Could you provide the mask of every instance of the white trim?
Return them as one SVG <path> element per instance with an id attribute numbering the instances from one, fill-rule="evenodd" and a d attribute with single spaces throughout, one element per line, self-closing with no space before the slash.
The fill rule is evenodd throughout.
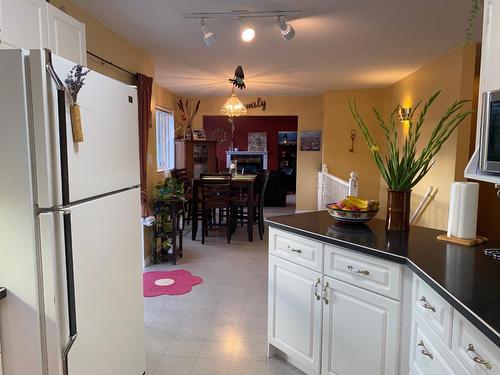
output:
<path id="1" fill-rule="evenodd" d="M 234 155 L 258 155 L 263 157 L 263 169 L 266 170 L 268 169 L 268 151 L 226 151 L 226 167 L 230 169 L 231 160 L 231 156 Z"/>
<path id="2" fill-rule="evenodd" d="M 173 115 L 174 114 L 174 110 L 173 110 L 169 108 L 163 107 L 159 105 L 155 105 L 155 110 L 159 110 L 165 112 L 166 112 Z"/>

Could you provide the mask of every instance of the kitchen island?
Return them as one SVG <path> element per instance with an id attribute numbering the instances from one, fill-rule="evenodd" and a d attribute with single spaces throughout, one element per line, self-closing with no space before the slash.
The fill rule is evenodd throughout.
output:
<path id="1" fill-rule="evenodd" d="M 500 374 L 500 262 L 484 254 L 484 248 L 500 247 L 500 243 L 490 243 L 472 248 L 439 241 L 435 238 L 443 231 L 413 226 L 409 233 L 386 232 L 384 221 L 375 219 L 364 225 L 339 224 L 325 211 L 267 218 L 270 227 L 269 310 L 268 332 L 270 355 L 275 351 L 308 374 L 354 375 L 359 373 L 384 374 Z M 307 323 L 299 327 L 297 319 Z M 294 306 L 293 312 L 286 310 Z M 355 347 L 359 352 L 352 354 Z"/>

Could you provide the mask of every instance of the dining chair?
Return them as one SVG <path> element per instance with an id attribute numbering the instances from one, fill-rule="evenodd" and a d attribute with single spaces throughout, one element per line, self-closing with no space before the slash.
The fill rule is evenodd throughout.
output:
<path id="1" fill-rule="evenodd" d="M 202 203 L 202 244 L 204 244 L 205 238 L 208 232 L 208 221 L 214 217 L 214 211 L 217 209 L 224 209 L 226 213 L 226 232 L 227 242 L 230 243 L 231 237 L 231 226 L 232 222 L 231 205 L 231 175 L 210 175 L 202 174 L 201 177 Z"/>
<path id="2" fill-rule="evenodd" d="M 262 173 L 258 173 L 256 178 L 255 187 L 257 192 L 256 196 L 257 204 L 255 205 L 257 208 L 256 216 L 257 216 L 259 235 L 261 240 L 263 239 L 263 235 L 265 231 L 264 220 L 264 206 L 265 194 L 267 187 L 270 173 L 268 169 Z"/>
<path id="3" fill-rule="evenodd" d="M 247 189 L 243 188 L 233 189 L 232 194 L 232 203 L 234 211 L 234 220 L 242 226 L 246 223 L 248 223 L 248 199 L 254 199 L 253 200 L 253 205 L 254 209 L 253 214 L 254 221 L 258 226 L 259 236 L 261 240 L 263 239 L 264 229 L 264 199 L 265 193 L 268 183 L 270 172 L 266 170 L 266 171 L 257 172 L 257 176 L 254 183 L 254 195 L 250 198 Z"/>

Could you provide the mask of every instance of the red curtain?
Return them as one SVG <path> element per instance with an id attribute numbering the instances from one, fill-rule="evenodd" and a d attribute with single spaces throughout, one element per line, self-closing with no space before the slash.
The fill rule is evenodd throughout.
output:
<path id="1" fill-rule="evenodd" d="M 139 133 L 140 172 L 141 196 L 142 216 L 148 216 L 149 214 L 148 198 L 147 193 L 147 169 L 148 139 L 149 127 L 151 120 L 151 101 L 153 82 L 153 78 L 147 76 L 137 72 L 136 76 L 136 80 L 138 96 L 138 109 Z"/>

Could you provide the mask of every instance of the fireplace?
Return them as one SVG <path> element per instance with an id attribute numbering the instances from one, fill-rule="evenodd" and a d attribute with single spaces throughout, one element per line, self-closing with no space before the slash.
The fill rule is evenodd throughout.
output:
<path id="1" fill-rule="evenodd" d="M 226 151 L 226 167 L 229 168 L 232 160 L 236 160 L 238 165 L 239 169 L 243 168 L 245 172 L 252 173 L 258 170 L 267 170 L 268 166 L 268 151 Z"/>

